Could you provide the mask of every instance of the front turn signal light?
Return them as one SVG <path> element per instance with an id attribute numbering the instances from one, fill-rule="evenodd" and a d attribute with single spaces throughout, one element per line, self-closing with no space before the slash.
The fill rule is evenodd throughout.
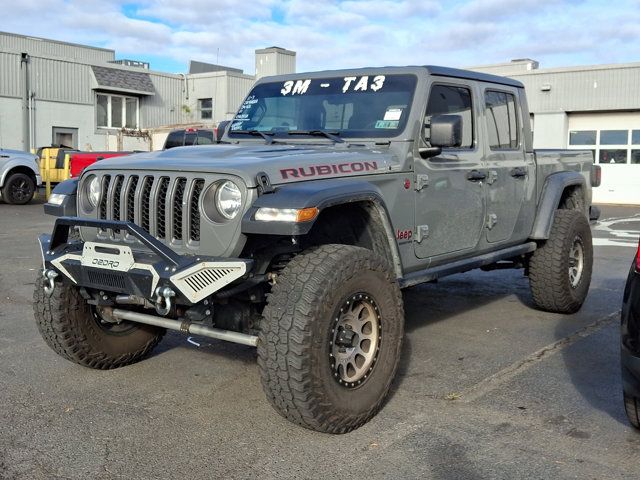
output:
<path id="1" fill-rule="evenodd" d="M 255 215 L 255 220 L 269 222 L 280 222 L 299 223 L 311 221 L 317 217 L 319 210 L 317 207 L 312 207 L 300 209 L 284 209 L 263 207 L 258 209 Z"/>

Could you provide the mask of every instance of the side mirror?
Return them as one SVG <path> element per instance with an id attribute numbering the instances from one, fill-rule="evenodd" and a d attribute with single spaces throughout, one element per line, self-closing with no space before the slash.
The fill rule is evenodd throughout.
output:
<path id="1" fill-rule="evenodd" d="M 220 143 L 223 136 L 227 127 L 231 122 L 229 121 L 220 121 L 215 130 L 215 139 L 216 143 Z"/>
<path id="2" fill-rule="evenodd" d="M 429 141 L 432 147 L 438 147 L 442 148 L 459 147 L 462 145 L 462 117 L 459 115 L 439 115 L 432 117 L 430 127 L 430 137 Z"/>

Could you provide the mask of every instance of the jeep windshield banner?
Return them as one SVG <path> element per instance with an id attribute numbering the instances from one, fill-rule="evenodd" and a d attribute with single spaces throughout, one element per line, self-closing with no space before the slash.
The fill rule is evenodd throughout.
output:
<path id="1" fill-rule="evenodd" d="M 344 137 L 391 137 L 401 133 L 406 125 L 417 80 L 414 75 L 355 75 L 341 77 L 314 79 L 300 79 L 260 84 L 253 89 L 241 106 L 231 125 L 230 136 L 249 135 L 266 135 L 284 137 L 298 133 L 311 132 L 317 134 L 319 130 Z"/>

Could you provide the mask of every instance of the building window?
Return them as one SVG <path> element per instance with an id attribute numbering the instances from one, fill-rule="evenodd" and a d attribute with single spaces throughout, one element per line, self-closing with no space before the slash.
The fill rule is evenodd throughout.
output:
<path id="1" fill-rule="evenodd" d="M 122 128 L 135 129 L 139 128 L 139 99 L 135 97 L 128 97 L 119 95 L 103 94 L 96 94 L 96 119 L 98 128 Z"/>
<path id="2" fill-rule="evenodd" d="M 600 149 L 599 154 L 599 164 L 627 164 L 627 149 Z"/>
<path id="3" fill-rule="evenodd" d="M 211 98 L 207 98 L 203 99 L 198 100 L 200 115 L 200 119 L 205 120 L 211 120 L 213 117 L 213 107 Z"/>
<path id="4" fill-rule="evenodd" d="M 600 133 L 600 145 L 626 145 L 628 142 L 628 130 L 602 130 Z"/>
<path id="5" fill-rule="evenodd" d="M 569 131 L 569 145 L 596 145 L 597 130 L 590 130 L 588 131 Z"/>
<path id="6" fill-rule="evenodd" d="M 584 149 L 584 146 L 594 146 L 596 150 L 591 149 L 595 154 L 594 156 L 598 164 L 627 164 L 640 165 L 640 150 L 630 148 L 634 145 L 640 145 L 640 130 L 586 130 L 582 131 L 569 131 L 569 148 L 578 149 Z"/>

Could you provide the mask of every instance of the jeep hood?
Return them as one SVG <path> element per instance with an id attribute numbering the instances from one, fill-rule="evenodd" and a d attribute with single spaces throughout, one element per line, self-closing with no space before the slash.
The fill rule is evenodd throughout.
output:
<path id="1" fill-rule="evenodd" d="M 240 177 L 250 188 L 256 186 L 256 173 L 265 172 L 273 185 L 310 180 L 381 173 L 400 168 L 400 160 L 385 147 L 378 149 L 363 146 L 329 145 L 263 145 L 255 146 L 222 144 L 209 146 L 180 147 L 162 151 L 136 154 L 128 156 L 110 158 L 94 163 L 86 171 L 105 170 L 166 171 L 171 173 L 176 171 L 214 173 Z"/>

